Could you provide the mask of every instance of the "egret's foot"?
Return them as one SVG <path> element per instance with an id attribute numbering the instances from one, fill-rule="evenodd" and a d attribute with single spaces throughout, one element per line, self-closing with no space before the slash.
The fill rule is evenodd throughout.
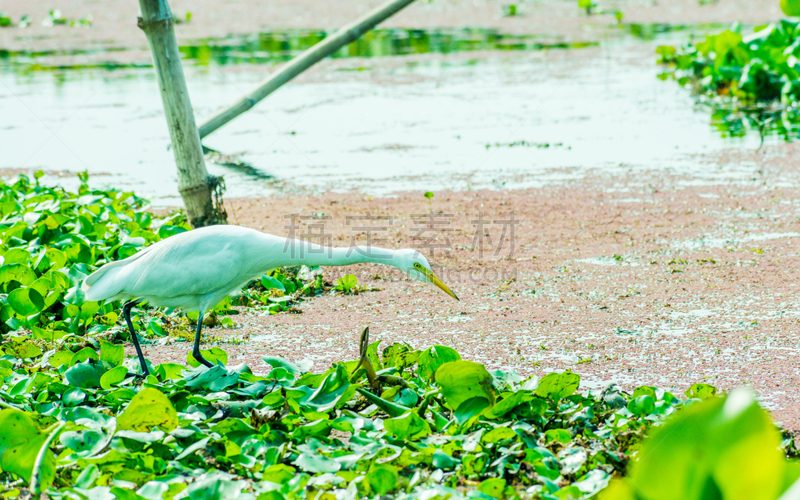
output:
<path id="1" fill-rule="evenodd" d="M 199 351 L 195 352 L 193 352 L 192 355 L 196 361 L 209 368 L 213 367 L 214 365 L 205 359 Z"/>

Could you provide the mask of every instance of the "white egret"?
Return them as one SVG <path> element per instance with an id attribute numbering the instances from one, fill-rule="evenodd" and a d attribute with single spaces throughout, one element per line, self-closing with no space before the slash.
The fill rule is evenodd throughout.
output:
<path id="1" fill-rule="evenodd" d="M 237 226 L 217 225 L 185 232 L 165 239 L 123 260 L 106 264 L 87 278 L 82 286 L 86 300 L 124 300 L 123 315 L 129 329 L 144 375 L 149 372 L 130 318 L 131 308 L 140 301 L 145 301 L 154 306 L 161 306 L 199 312 L 192 354 L 196 360 L 207 366 L 212 366 L 200 353 L 200 338 L 204 315 L 228 295 L 239 290 L 248 282 L 271 270 L 284 266 L 300 265 L 315 266 L 341 266 L 359 263 L 378 263 L 395 267 L 417 280 L 433 284 L 458 301 L 457 297 L 434 273 L 426 258 L 413 249 L 392 250 L 374 247 L 327 247 L 301 240 L 284 238 Z"/>

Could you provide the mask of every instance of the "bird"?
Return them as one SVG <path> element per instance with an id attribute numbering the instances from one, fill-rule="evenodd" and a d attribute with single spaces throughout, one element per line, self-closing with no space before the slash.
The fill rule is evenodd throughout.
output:
<path id="1" fill-rule="evenodd" d="M 459 299 L 434 273 L 427 259 L 415 249 L 394 250 L 370 246 L 332 247 L 310 242 L 304 239 L 284 238 L 241 226 L 227 225 L 214 225 L 183 232 L 164 239 L 125 259 L 105 264 L 86 278 L 81 286 L 86 301 L 124 301 L 122 312 L 134 345 L 143 376 L 148 376 L 149 370 L 130 317 L 131 309 L 142 300 L 153 306 L 179 309 L 185 312 L 199 312 L 192 353 L 193 358 L 207 367 L 213 367 L 200 353 L 200 341 L 204 315 L 227 296 L 236 292 L 253 279 L 279 267 L 301 265 L 312 266 L 342 266 L 360 263 L 377 263 L 394 267 L 417 280 L 435 285 L 454 299 Z"/>

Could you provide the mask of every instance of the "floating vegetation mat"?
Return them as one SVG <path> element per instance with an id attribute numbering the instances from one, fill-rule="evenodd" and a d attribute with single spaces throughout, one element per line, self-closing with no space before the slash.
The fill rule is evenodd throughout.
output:
<path id="1" fill-rule="evenodd" d="M 657 48 L 660 60 L 668 69 L 660 78 L 674 78 L 679 84 L 689 87 L 697 95 L 698 103 L 711 109 L 713 123 L 723 137 L 740 137 L 752 130 L 764 136 L 770 134 L 779 135 L 788 140 L 796 139 L 800 135 L 797 99 L 800 93 L 800 69 L 797 65 L 797 58 L 800 54 L 800 32 L 797 22 L 784 21 L 756 27 L 753 33 L 743 37 L 737 24 L 717 35 L 710 35 L 700 42 L 677 47 L 665 45 Z"/>

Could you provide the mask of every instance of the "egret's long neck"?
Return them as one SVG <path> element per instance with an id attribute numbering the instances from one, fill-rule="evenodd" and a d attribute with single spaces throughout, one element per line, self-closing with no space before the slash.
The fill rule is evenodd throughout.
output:
<path id="1" fill-rule="evenodd" d="M 342 266 L 360 263 L 375 263 L 396 266 L 397 260 L 397 251 L 371 246 L 332 247 L 324 246 L 301 240 L 291 239 L 285 239 L 282 251 L 282 259 L 285 263 L 280 265 L 332 266 Z"/>

